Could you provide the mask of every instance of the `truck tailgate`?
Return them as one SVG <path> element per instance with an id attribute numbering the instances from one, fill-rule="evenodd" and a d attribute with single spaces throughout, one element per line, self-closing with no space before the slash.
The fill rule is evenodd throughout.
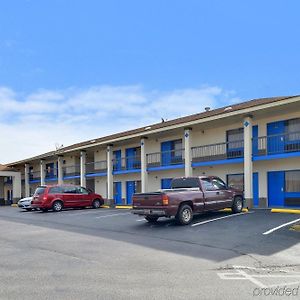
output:
<path id="1" fill-rule="evenodd" d="M 151 193 L 146 193 L 134 194 L 133 197 L 133 208 L 153 207 L 158 206 L 162 206 L 163 204 L 163 197 L 164 193 L 158 192 L 155 192 Z"/>

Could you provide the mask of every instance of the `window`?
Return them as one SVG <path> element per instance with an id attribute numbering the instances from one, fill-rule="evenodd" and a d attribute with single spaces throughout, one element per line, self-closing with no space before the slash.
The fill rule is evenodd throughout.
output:
<path id="1" fill-rule="evenodd" d="M 285 174 L 285 192 L 294 192 L 299 193 L 300 191 L 300 170 L 296 171 L 286 171 Z"/>
<path id="2" fill-rule="evenodd" d="M 63 193 L 63 192 L 62 188 L 57 186 L 58 187 L 51 187 L 49 190 L 49 194 L 58 194 Z"/>
<path id="3" fill-rule="evenodd" d="M 173 141 L 172 150 L 174 150 L 173 154 L 172 152 L 174 158 L 175 156 L 176 158 L 180 157 L 181 159 L 182 155 L 182 140 L 175 140 L 177 141 Z"/>
<path id="4" fill-rule="evenodd" d="M 40 195 L 44 194 L 44 193 L 46 189 L 46 187 L 38 187 L 35 192 L 34 195 Z"/>
<path id="5" fill-rule="evenodd" d="M 227 136 L 228 148 L 232 149 L 243 148 L 243 144 L 244 134 L 243 128 L 239 128 L 239 129 L 228 130 L 227 132 Z"/>
<path id="6" fill-rule="evenodd" d="M 227 188 L 226 184 L 219 178 L 213 178 L 212 181 L 211 181 L 216 190 L 226 190 Z"/>
<path id="7" fill-rule="evenodd" d="M 66 186 L 68 187 L 63 187 L 63 193 L 70 194 L 75 194 L 77 193 L 76 188 L 77 187 L 70 186 Z"/>
<path id="8" fill-rule="evenodd" d="M 88 190 L 82 187 L 77 187 L 76 190 L 77 193 L 80 194 L 89 194 L 89 192 L 87 191 Z"/>
<path id="9" fill-rule="evenodd" d="M 177 188 L 199 188 L 199 179 L 197 178 L 179 178 L 177 179 L 173 179 L 172 182 L 171 187 L 172 189 Z"/>
<path id="10" fill-rule="evenodd" d="M 202 177 L 201 182 L 204 187 L 206 191 L 215 191 L 216 189 L 216 188 L 212 183 L 210 178 L 203 178 Z"/>
<path id="11" fill-rule="evenodd" d="M 294 119 L 285 121 L 285 126 L 286 140 L 287 142 L 291 142 L 300 141 L 300 118 L 296 119 Z"/>
<path id="12" fill-rule="evenodd" d="M 232 175 L 227 175 L 227 182 L 228 186 L 229 186 L 242 191 L 244 190 L 244 175 L 242 174 L 230 174 Z"/>

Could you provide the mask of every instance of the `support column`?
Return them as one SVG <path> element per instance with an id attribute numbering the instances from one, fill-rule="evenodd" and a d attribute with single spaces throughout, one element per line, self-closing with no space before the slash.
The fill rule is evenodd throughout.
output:
<path id="1" fill-rule="evenodd" d="M 25 169 L 24 167 L 25 175 L 24 177 L 25 181 L 24 183 L 25 187 L 25 197 L 29 197 L 30 196 L 30 192 L 29 177 L 29 164 L 25 164 Z"/>
<path id="2" fill-rule="evenodd" d="M 145 137 L 141 139 L 141 187 L 142 193 L 148 192 L 147 191 L 148 182 L 147 165 L 146 148 L 146 142 L 147 138 Z"/>
<path id="3" fill-rule="evenodd" d="M 108 205 L 114 204 L 113 203 L 114 194 L 113 191 L 113 156 L 112 145 L 108 145 L 107 148 L 107 195 Z"/>
<path id="4" fill-rule="evenodd" d="M 246 116 L 244 119 L 243 125 L 244 129 L 244 187 L 245 203 L 245 207 L 252 208 L 253 206 L 253 172 L 252 151 L 252 116 Z"/>
<path id="5" fill-rule="evenodd" d="M 81 151 L 80 154 L 80 184 L 82 187 L 86 187 L 86 176 L 85 178 L 86 174 L 86 153 L 85 151 Z"/>
<path id="6" fill-rule="evenodd" d="M 13 199 L 12 199 L 14 204 L 18 202 L 21 198 L 21 173 L 17 172 L 13 177 Z"/>
<path id="7" fill-rule="evenodd" d="M 44 160 L 41 160 L 40 163 L 40 183 L 41 185 L 45 185 L 45 165 Z"/>
<path id="8" fill-rule="evenodd" d="M 63 156 L 59 155 L 58 157 L 57 164 L 57 172 L 58 180 L 58 184 L 63 184 Z"/>
<path id="9" fill-rule="evenodd" d="M 192 176 L 192 169 L 191 164 L 192 160 L 191 151 L 191 128 L 185 128 L 184 133 L 184 149 L 185 169 L 185 177 L 189 177 Z"/>

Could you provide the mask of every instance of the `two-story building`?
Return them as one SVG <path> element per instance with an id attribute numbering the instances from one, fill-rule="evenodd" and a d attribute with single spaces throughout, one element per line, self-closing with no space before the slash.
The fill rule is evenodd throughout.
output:
<path id="1" fill-rule="evenodd" d="M 131 204 L 133 192 L 155 191 L 162 188 L 168 188 L 173 177 L 185 176 L 216 175 L 222 178 L 228 185 L 243 189 L 247 207 L 300 207 L 300 96 L 288 96 L 253 100 L 212 110 L 207 109 L 200 113 L 127 131 L 72 145 L 62 149 L 12 163 L 7 166 L 19 171 L 22 177 L 22 195 L 27 196 L 32 194 L 38 185 L 62 183 L 73 183 L 88 187 L 103 195 L 109 204 Z"/>

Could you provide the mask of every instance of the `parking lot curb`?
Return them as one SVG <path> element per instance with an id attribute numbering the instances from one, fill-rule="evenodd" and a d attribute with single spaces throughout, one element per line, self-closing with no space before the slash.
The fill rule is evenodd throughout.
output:
<path id="1" fill-rule="evenodd" d="M 229 208 L 226 208 L 224 209 L 220 210 L 226 212 L 230 212 L 233 211 Z M 247 208 L 243 208 L 242 211 L 243 212 L 248 212 L 249 210 Z"/>
<path id="2" fill-rule="evenodd" d="M 272 209 L 271 212 L 274 213 L 287 213 L 296 214 L 300 214 L 300 209 Z"/>
<path id="3" fill-rule="evenodd" d="M 101 208 L 110 208 L 110 206 L 106 205 L 102 205 Z"/>
<path id="4" fill-rule="evenodd" d="M 295 224 L 297 225 L 293 225 L 290 229 L 290 230 L 295 231 L 296 231 L 300 232 L 300 224 Z"/>
<path id="5" fill-rule="evenodd" d="M 18 207 L 18 205 L 16 204 L 11 204 L 11 207 Z"/>
<path id="6" fill-rule="evenodd" d="M 133 207 L 129 205 L 116 205 L 115 208 L 120 209 L 130 209 Z"/>

